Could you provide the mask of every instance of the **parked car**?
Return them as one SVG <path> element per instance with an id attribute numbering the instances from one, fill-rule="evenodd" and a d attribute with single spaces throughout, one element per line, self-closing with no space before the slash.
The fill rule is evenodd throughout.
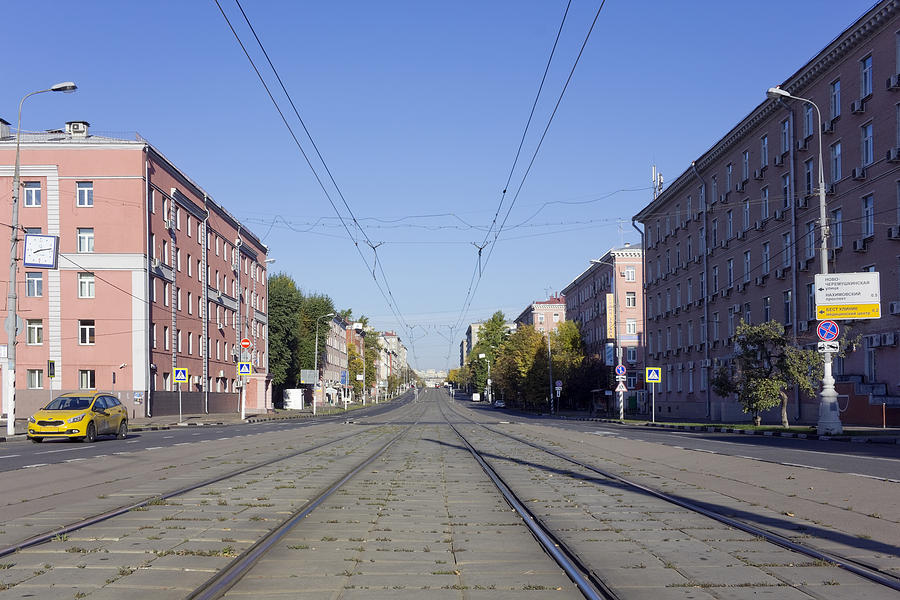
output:
<path id="1" fill-rule="evenodd" d="M 494 403 L 494 407 L 497 408 L 505 408 L 505 401 L 501 399 L 497 399 Z"/>
<path id="2" fill-rule="evenodd" d="M 90 443 L 94 442 L 98 435 L 114 435 L 121 440 L 127 437 L 127 411 L 114 396 L 100 392 L 74 392 L 59 396 L 29 418 L 27 437 L 36 443 L 41 443 L 43 439 L 62 438 L 81 440 Z"/>

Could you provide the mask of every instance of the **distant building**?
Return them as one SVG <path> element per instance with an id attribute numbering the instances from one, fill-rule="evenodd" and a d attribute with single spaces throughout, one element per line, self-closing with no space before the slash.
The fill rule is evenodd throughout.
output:
<path id="1" fill-rule="evenodd" d="M 516 325 L 532 325 L 538 331 L 544 333 L 549 333 L 556 330 L 559 324 L 566 320 L 566 308 L 564 296 L 554 296 L 546 300 L 536 301 L 525 308 L 515 320 Z"/>
<path id="2" fill-rule="evenodd" d="M 472 323 L 467 327 L 466 336 L 461 343 L 460 348 L 460 365 L 464 366 L 469 354 L 479 340 L 479 333 L 484 324 L 484 320 L 483 322 Z M 508 333 L 514 332 L 517 328 L 516 322 L 506 322 L 505 326 Z"/>
<path id="3" fill-rule="evenodd" d="M 618 363 L 616 350 L 622 348 L 622 362 L 627 368 L 626 386 L 631 390 L 642 388 L 643 352 L 643 297 L 641 288 L 643 269 L 643 252 L 640 246 L 626 245 L 610 250 L 600 258 L 592 261 L 588 268 L 563 289 L 566 305 L 566 318 L 579 324 L 587 354 L 598 357 L 611 368 Z"/>

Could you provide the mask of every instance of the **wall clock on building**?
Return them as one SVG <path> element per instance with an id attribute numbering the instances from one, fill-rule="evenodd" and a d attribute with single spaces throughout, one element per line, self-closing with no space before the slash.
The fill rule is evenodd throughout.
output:
<path id="1" fill-rule="evenodd" d="M 25 238 L 23 262 L 25 267 L 54 269 L 57 265 L 58 251 L 58 236 L 34 234 L 26 234 Z"/>

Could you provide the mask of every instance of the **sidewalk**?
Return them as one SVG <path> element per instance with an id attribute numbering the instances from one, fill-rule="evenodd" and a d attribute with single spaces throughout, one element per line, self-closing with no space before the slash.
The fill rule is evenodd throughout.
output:
<path id="1" fill-rule="evenodd" d="M 789 431 L 768 430 L 766 431 L 738 428 L 726 423 L 692 424 L 658 421 L 654 423 L 632 417 L 623 421 L 606 417 L 592 416 L 585 412 L 573 411 L 564 411 L 554 416 L 558 418 L 572 420 L 593 421 L 635 427 L 649 427 L 690 431 L 701 431 L 756 436 L 780 437 L 828 441 L 842 441 L 856 443 L 869 443 L 900 444 L 900 428 L 894 427 L 884 428 L 848 425 L 843 426 L 844 434 L 834 436 L 800 433 Z"/>
<path id="2" fill-rule="evenodd" d="M 178 415 L 170 415 L 147 417 L 136 417 L 129 420 L 129 431 L 134 432 L 164 430 L 178 427 L 223 426 L 281 420 L 290 420 L 305 419 L 338 414 L 348 413 L 358 408 L 363 408 L 362 404 L 349 404 L 347 412 L 341 407 L 329 405 L 317 408 L 317 414 L 313 416 L 311 408 L 300 410 L 278 410 L 274 412 L 255 414 L 248 413 L 243 421 L 238 413 L 182 414 L 180 421 Z M 16 418 L 16 434 L 13 438 L 6 435 L 6 417 L 0 419 L 0 443 L 17 440 L 25 440 L 27 418 Z"/>

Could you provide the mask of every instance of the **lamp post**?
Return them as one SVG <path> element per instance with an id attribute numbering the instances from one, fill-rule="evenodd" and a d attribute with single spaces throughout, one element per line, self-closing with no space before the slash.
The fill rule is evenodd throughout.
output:
<path id="1" fill-rule="evenodd" d="M 623 366 L 623 351 L 619 343 L 620 339 L 619 334 L 618 299 L 615 284 L 616 279 L 614 275 L 611 279 L 612 284 L 613 306 L 613 317 L 614 323 L 613 332 L 615 347 L 617 366 Z M 624 392 L 616 392 L 617 400 L 617 410 L 619 420 L 624 420 Z M 615 273 L 615 264 L 596 259 L 591 259 L 589 263 L 600 265 L 606 265 L 612 267 Z"/>
<path id="2" fill-rule="evenodd" d="M 7 335 L 7 421 L 7 434 L 11 436 L 15 434 L 15 385 L 17 320 L 16 316 L 17 306 L 16 280 L 19 224 L 18 220 L 19 196 L 21 121 L 22 107 L 26 99 L 34 95 L 47 92 L 61 92 L 70 93 L 75 91 L 78 87 L 72 82 L 60 82 L 49 88 L 32 92 L 25 95 L 19 103 L 16 136 L 16 150 L 13 180 L 11 228 L 10 263 L 10 273 L 8 291 L 8 315 L 6 323 Z"/>
<path id="3" fill-rule="evenodd" d="M 824 173 L 822 139 L 822 121 L 820 109 L 816 103 L 811 100 L 795 96 L 777 86 L 767 89 L 767 97 L 774 100 L 787 98 L 807 103 L 815 109 L 817 117 L 818 149 L 818 183 L 819 215 L 821 242 L 820 273 L 824 275 L 828 275 L 828 247 L 827 243 L 829 232 L 826 214 L 826 195 Z M 817 425 L 818 434 L 833 435 L 842 433 L 842 425 L 840 421 L 837 398 L 832 371 L 832 353 L 826 351 L 823 355 L 824 367 L 819 406 L 819 417 Z"/>
<path id="4" fill-rule="evenodd" d="M 316 329 L 315 346 L 314 367 L 316 374 L 317 381 L 316 386 L 318 386 L 318 384 L 321 379 L 318 370 L 318 330 L 321 319 L 334 317 L 336 313 L 328 313 L 328 314 L 320 316 L 316 318 Z M 313 407 L 313 415 L 316 415 L 316 391 L 314 386 L 313 401 L 312 400 Z"/>

